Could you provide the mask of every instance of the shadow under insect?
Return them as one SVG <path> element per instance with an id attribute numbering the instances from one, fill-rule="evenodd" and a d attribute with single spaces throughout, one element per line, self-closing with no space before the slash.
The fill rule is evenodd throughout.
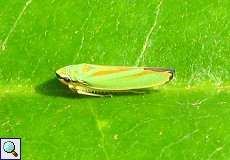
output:
<path id="1" fill-rule="evenodd" d="M 44 82 L 40 84 L 35 87 L 36 92 L 40 94 L 49 96 L 58 97 L 75 98 L 76 98 L 76 94 L 74 94 L 70 89 L 69 91 L 68 87 L 62 84 L 56 79 L 51 79 L 49 80 Z"/>
<path id="2" fill-rule="evenodd" d="M 64 85 L 61 83 L 56 79 L 51 79 L 49 80 L 44 82 L 36 86 L 35 89 L 37 93 L 44 95 L 56 97 L 74 98 L 96 98 L 95 96 L 91 96 L 83 95 L 75 93 L 69 89 L 66 85 Z M 158 92 L 158 90 L 154 90 L 145 89 L 141 90 L 135 90 L 123 92 L 121 92 L 107 93 L 116 96 L 132 96 L 139 95 L 148 94 L 152 92 Z M 111 96 L 107 96 L 105 97 L 109 97 Z"/>

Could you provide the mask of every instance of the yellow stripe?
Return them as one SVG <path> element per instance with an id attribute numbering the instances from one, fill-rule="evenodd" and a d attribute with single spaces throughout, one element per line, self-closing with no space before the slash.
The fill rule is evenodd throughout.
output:
<path id="1" fill-rule="evenodd" d="M 92 74 L 92 76 L 102 76 L 106 75 L 120 72 L 127 71 L 131 70 L 133 68 L 122 67 L 118 67 L 120 68 L 113 68 L 105 70 L 98 71 Z"/>
<path id="2" fill-rule="evenodd" d="M 129 78 L 137 78 L 142 77 L 149 74 L 154 74 L 154 72 L 152 71 L 142 71 L 142 72 L 129 76 Z"/>
<path id="3" fill-rule="evenodd" d="M 82 68 L 82 72 L 84 73 L 88 72 L 90 68 L 88 64 L 85 64 Z"/>

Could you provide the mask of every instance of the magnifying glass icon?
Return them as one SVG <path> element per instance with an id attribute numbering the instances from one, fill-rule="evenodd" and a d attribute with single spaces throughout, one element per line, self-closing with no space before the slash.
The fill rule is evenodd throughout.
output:
<path id="1" fill-rule="evenodd" d="M 3 148 L 5 152 L 13 154 L 16 158 L 18 155 L 15 150 L 15 146 L 13 142 L 12 141 L 8 141 L 3 144 Z"/>

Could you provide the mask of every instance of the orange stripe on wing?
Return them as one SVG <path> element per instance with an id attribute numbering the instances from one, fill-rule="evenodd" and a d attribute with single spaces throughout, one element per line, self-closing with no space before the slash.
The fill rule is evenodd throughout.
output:
<path id="1" fill-rule="evenodd" d="M 126 71 L 132 70 L 132 68 L 122 67 L 118 68 L 110 68 L 112 69 L 98 71 L 92 74 L 92 76 L 102 76 L 115 73 Z"/>
<path id="2" fill-rule="evenodd" d="M 150 70 L 145 70 L 139 73 L 134 74 L 127 77 L 129 79 L 138 78 L 143 77 L 150 74 L 162 74 L 160 75 L 165 76 L 169 77 L 169 73 L 167 72 L 159 72 L 161 73 Z"/>
<path id="3" fill-rule="evenodd" d="M 82 67 L 82 72 L 85 73 L 89 71 L 89 65 L 87 64 Z"/>
<path id="4" fill-rule="evenodd" d="M 132 75 L 131 75 L 128 77 L 126 78 L 137 78 L 142 77 L 149 74 L 154 74 L 154 72 L 147 70 L 149 71 L 145 70 L 147 71 L 143 71 L 139 73 Z"/>

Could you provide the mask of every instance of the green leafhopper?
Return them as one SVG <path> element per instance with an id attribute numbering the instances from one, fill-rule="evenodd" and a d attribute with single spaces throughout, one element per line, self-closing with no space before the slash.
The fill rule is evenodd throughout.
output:
<path id="1" fill-rule="evenodd" d="M 94 96 L 105 96 L 115 92 L 137 92 L 146 89 L 154 88 L 154 87 L 162 85 L 168 82 L 173 79 L 175 73 L 174 69 L 154 67 L 140 67 L 118 66 L 109 66 L 89 64 L 80 64 L 76 65 L 71 65 L 61 68 L 56 71 L 56 76 L 63 84 L 67 85 L 70 89 L 79 94 Z"/>

